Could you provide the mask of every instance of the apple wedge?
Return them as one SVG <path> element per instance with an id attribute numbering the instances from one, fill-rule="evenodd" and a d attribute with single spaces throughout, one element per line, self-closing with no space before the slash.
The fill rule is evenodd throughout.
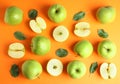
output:
<path id="1" fill-rule="evenodd" d="M 32 31 L 36 33 L 40 33 L 44 30 L 46 29 L 46 23 L 44 19 L 40 17 L 36 17 L 36 20 L 30 20 L 29 24 L 31 29 L 32 29 Z"/>
<path id="2" fill-rule="evenodd" d="M 57 26 L 53 31 L 53 37 L 56 41 L 61 42 L 62 42 L 66 41 L 69 35 L 69 31 L 68 30 L 65 26 L 61 25 L 59 26 Z"/>
<path id="3" fill-rule="evenodd" d="M 110 79 L 115 78 L 115 77 L 117 73 L 117 69 L 115 64 L 113 63 L 103 63 L 102 65 L 101 63 L 100 70 L 100 74 L 103 79 Z"/>
<path id="4" fill-rule="evenodd" d="M 23 44 L 21 43 L 13 43 L 9 45 L 8 54 L 11 58 L 22 58 L 25 54 L 25 48 Z"/>
<path id="5" fill-rule="evenodd" d="M 90 28 L 90 24 L 86 22 L 80 22 L 75 25 L 74 34 L 79 37 L 85 37 L 89 35 L 91 33 Z"/>
<path id="6" fill-rule="evenodd" d="M 63 69 L 63 65 L 61 61 L 57 59 L 52 59 L 48 61 L 47 66 L 47 72 L 52 76 L 58 76 L 62 73 Z"/>

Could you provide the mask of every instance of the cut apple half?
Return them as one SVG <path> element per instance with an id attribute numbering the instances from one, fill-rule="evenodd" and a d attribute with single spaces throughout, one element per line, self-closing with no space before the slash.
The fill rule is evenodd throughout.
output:
<path id="1" fill-rule="evenodd" d="M 103 79 L 111 79 L 115 78 L 115 77 L 117 73 L 117 69 L 115 64 L 113 63 L 103 63 L 102 65 L 101 63 L 100 70 L 100 74 Z"/>
<path id="2" fill-rule="evenodd" d="M 90 24 L 87 22 L 80 22 L 75 25 L 74 34 L 79 37 L 84 37 L 89 36 L 91 32 L 90 29 Z"/>
<path id="3" fill-rule="evenodd" d="M 61 42 L 62 42 L 66 41 L 69 35 L 69 31 L 68 30 L 65 26 L 61 25 L 59 26 L 57 26 L 53 31 L 53 37 L 56 41 Z"/>
<path id="4" fill-rule="evenodd" d="M 61 61 L 57 59 L 52 59 L 48 61 L 47 66 L 47 72 L 52 76 L 58 76 L 62 73 L 63 69 L 63 65 Z"/>
<path id="5" fill-rule="evenodd" d="M 22 58 L 25 54 L 25 48 L 23 44 L 21 43 L 13 43 L 9 45 L 8 54 L 11 58 Z"/>
<path id="6" fill-rule="evenodd" d="M 36 20 L 30 20 L 29 24 L 31 29 L 32 29 L 32 31 L 36 33 L 40 33 L 44 30 L 46 29 L 46 23 L 44 19 L 40 17 L 36 17 Z"/>

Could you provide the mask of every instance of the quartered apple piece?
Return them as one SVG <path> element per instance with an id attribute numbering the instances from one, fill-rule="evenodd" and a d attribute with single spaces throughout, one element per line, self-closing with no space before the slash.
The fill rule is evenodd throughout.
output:
<path id="1" fill-rule="evenodd" d="M 115 77 L 117 73 L 117 69 L 115 64 L 113 63 L 103 63 L 100 67 L 100 74 L 103 79 L 110 79 L 115 78 Z"/>
<path id="2" fill-rule="evenodd" d="M 69 35 L 69 31 L 68 30 L 65 26 L 61 25 L 59 26 L 57 26 L 53 31 L 53 36 L 55 40 L 59 42 L 63 42 L 66 41 Z"/>
<path id="3" fill-rule="evenodd" d="M 90 28 L 90 24 L 86 22 L 80 22 L 75 25 L 74 34 L 79 37 L 85 37 L 89 35 L 91 33 Z"/>
<path id="4" fill-rule="evenodd" d="M 25 54 L 25 48 L 23 44 L 21 43 L 13 43 L 9 45 L 8 54 L 11 58 L 22 58 Z"/>
<path id="5" fill-rule="evenodd" d="M 29 24 L 31 29 L 32 29 L 32 31 L 36 33 L 40 33 L 44 30 L 46 29 L 46 23 L 44 19 L 40 17 L 36 17 L 36 20 L 30 20 Z"/>

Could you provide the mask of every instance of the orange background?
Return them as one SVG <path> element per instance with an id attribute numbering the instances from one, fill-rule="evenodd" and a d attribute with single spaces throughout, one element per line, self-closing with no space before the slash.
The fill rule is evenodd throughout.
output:
<path id="1" fill-rule="evenodd" d="M 0 82 L 3 84 L 54 84 L 81 84 L 90 84 L 88 83 L 95 84 L 118 84 L 120 81 L 120 76 L 119 78 L 120 73 L 120 69 L 119 65 L 120 55 L 119 57 L 120 51 L 120 38 L 119 40 L 120 34 L 120 13 L 120 9 L 119 0 L 6 0 L 1 0 L 0 3 L 0 41 Z M 30 47 L 31 39 L 37 34 L 30 30 L 29 25 L 28 26 L 29 20 L 28 15 L 28 11 L 33 8 L 38 10 L 39 16 L 43 17 L 45 20 L 47 24 L 47 29 L 45 30 L 40 34 L 38 35 L 43 35 L 49 38 L 50 38 L 51 42 L 52 43 L 50 52 L 47 55 L 43 56 L 37 56 L 31 52 Z M 39 61 L 42 64 L 43 68 L 43 72 L 40 77 L 40 79 L 30 80 L 26 79 L 20 72 L 20 74 L 17 78 L 13 78 L 10 74 L 9 70 L 10 70 L 12 64 L 17 63 L 21 68 L 21 64 L 28 59 L 35 59 Z M 110 39 L 116 43 L 117 47 L 117 53 L 115 57 L 109 60 L 107 60 L 103 58 L 98 55 L 96 50 L 98 43 L 99 42 L 103 40 L 103 39 L 98 36 L 97 33 L 97 29 L 100 29 L 98 28 L 102 28 L 109 33 L 109 39 Z M 117 74 L 116 78 L 109 80 L 105 80 L 101 78 L 99 73 L 99 69 L 97 69 L 97 70 L 94 74 L 90 75 L 89 70 L 90 64 L 94 62 L 96 61 L 100 64 L 104 62 L 112 62 L 116 64 L 117 68 Z M 86 15 L 84 19 L 80 20 L 81 21 L 85 21 L 90 23 L 91 27 L 91 32 L 90 36 L 83 38 L 78 37 L 74 35 L 73 31 L 74 29 L 74 25 L 79 21 L 73 21 L 72 19 L 74 14 L 79 11 L 85 11 Z M 97 21 L 95 17 L 95 15 L 96 9 L 102 6 L 107 6 L 105 5 L 110 5 L 116 8 L 117 12 L 117 15 L 115 21 L 109 24 L 102 24 Z M 4 23 L 4 17 L 5 9 L 10 6 L 14 6 L 13 5 L 20 7 L 24 12 L 24 17 L 22 22 L 20 25 L 12 26 L 8 25 Z M 80 79 L 73 79 L 69 77 L 66 71 L 66 67 L 68 63 L 72 60 L 74 60 L 77 59 L 85 63 L 87 67 L 87 71 L 85 75 L 85 76 Z M 50 21 L 47 15 L 48 8 L 53 4 L 56 4 L 54 3 L 58 3 L 63 5 L 66 9 L 68 14 L 67 13 L 67 18 L 61 23 L 57 24 L 55 23 Z M 76 42 L 83 39 L 87 39 L 92 42 L 92 43 L 94 47 L 94 51 L 92 55 L 88 58 L 85 59 L 78 56 L 73 52 L 73 47 Z M 64 70 L 62 74 L 61 75 L 57 77 L 53 77 L 48 74 L 46 70 L 46 67 L 47 61 L 52 58 L 56 58 L 59 59 L 63 62 L 64 66 Z M 13 43 L 14 42 L 20 42 L 24 44 L 26 48 L 26 52 L 25 56 L 21 59 L 13 59 L 8 56 L 7 52 L 9 44 Z M 54 28 L 59 25 L 63 25 L 67 27 L 69 29 L 70 33 L 69 38 L 64 42 L 60 43 L 55 41 L 52 37 L 52 32 Z M 68 50 L 69 52 L 68 56 L 63 58 L 57 57 L 55 54 L 55 50 L 59 48 L 64 48 Z M 20 41 L 15 38 L 13 34 L 17 30 L 22 32 L 26 35 L 27 39 L 23 41 Z"/>

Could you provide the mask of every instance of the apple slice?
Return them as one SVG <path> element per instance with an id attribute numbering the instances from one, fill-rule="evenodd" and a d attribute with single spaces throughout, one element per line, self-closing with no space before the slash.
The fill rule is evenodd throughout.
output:
<path id="1" fill-rule="evenodd" d="M 9 45 L 8 54 L 11 58 L 22 58 L 25 54 L 25 48 L 23 44 L 21 43 L 13 43 Z"/>
<path id="2" fill-rule="evenodd" d="M 52 76 L 58 76 L 62 73 L 63 69 L 63 65 L 61 61 L 57 59 L 52 59 L 48 61 L 47 66 L 47 72 Z"/>
<path id="3" fill-rule="evenodd" d="M 75 25 L 74 34 L 79 37 L 85 37 L 89 35 L 91 33 L 90 28 L 90 24 L 86 22 L 80 22 Z"/>
<path id="4" fill-rule="evenodd" d="M 53 36 L 56 41 L 61 42 L 65 42 L 63 41 L 67 40 L 68 36 L 69 36 L 69 32 L 67 28 L 65 26 L 61 25 L 59 26 L 57 26 L 53 31 Z"/>
<path id="5" fill-rule="evenodd" d="M 30 20 L 29 24 L 31 29 L 36 33 L 41 33 L 45 28 L 46 30 L 46 23 L 44 19 L 40 17 L 36 17 L 36 20 Z"/>
<path id="6" fill-rule="evenodd" d="M 101 63 L 100 70 L 100 74 L 103 79 L 110 79 L 115 78 L 117 72 L 116 65 L 113 63 L 103 63 L 102 65 Z"/>

